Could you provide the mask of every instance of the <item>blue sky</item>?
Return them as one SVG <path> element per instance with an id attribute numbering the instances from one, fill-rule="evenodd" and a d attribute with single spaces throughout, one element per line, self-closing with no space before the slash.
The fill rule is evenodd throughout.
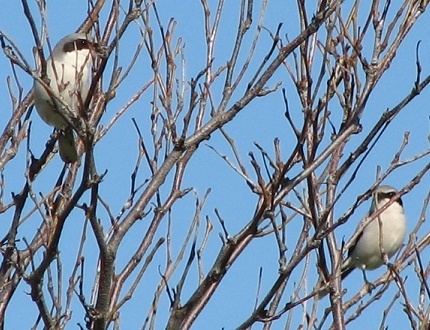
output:
<path id="1" fill-rule="evenodd" d="M 221 133 L 216 133 L 199 148 L 190 163 L 184 178 L 183 187 L 193 187 L 194 192 L 178 202 L 172 209 L 172 252 L 178 253 L 194 214 L 194 195 L 202 199 L 208 187 L 212 189 L 201 215 L 209 217 L 215 226 L 204 255 L 203 263 L 205 271 L 209 269 L 220 248 L 218 233 L 222 231 L 214 212 L 216 207 L 223 216 L 230 234 L 235 235 L 252 216 L 256 199 L 245 183 L 208 145 L 232 158 L 232 153 Z M 263 267 L 263 281 L 260 295 L 264 296 L 278 274 L 277 248 L 273 236 L 253 241 L 246 251 L 240 256 L 195 324 L 194 329 L 231 329 L 240 324 L 251 313 L 255 299 L 259 268 Z M 109 169 L 99 191 L 116 215 L 127 200 L 130 187 L 130 178 L 138 151 L 137 136 L 131 120 L 135 117 L 149 146 L 152 90 L 142 96 L 96 147 L 97 166 L 100 172 Z M 340 200 L 335 210 L 335 218 L 340 216 L 351 206 L 357 195 L 365 192 L 375 179 L 377 166 L 387 169 L 394 154 L 402 144 L 404 131 L 410 131 L 409 143 L 402 157 L 407 158 L 429 149 L 429 91 L 425 90 L 394 121 L 368 158 L 351 187 Z M 415 44 L 421 39 L 420 52 L 424 77 L 430 70 L 427 58 L 430 51 L 429 16 L 426 12 L 405 40 L 389 70 L 377 86 L 367 105 L 362 124 L 364 134 L 370 130 L 383 111 L 394 106 L 410 92 L 416 77 L 415 64 Z M 235 140 L 247 169 L 252 173 L 248 152 L 259 155 L 254 141 L 272 153 L 274 138 L 280 138 L 284 157 L 295 143 L 285 120 L 281 89 L 271 95 L 254 101 L 224 128 Z M 161 20 L 166 28 L 171 17 L 178 21 L 174 37 L 183 39 L 186 63 L 184 68 L 187 82 L 205 66 L 205 44 L 201 5 L 196 1 L 158 1 L 157 5 Z M 87 5 L 71 2 L 48 2 L 47 17 L 50 38 L 53 44 L 66 35 L 75 31 L 85 16 Z M 153 297 L 153 288 L 160 280 L 158 267 L 151 267 L 135 295 L 122 312 L 121 329 L 139 329 Z M 0 31 L 12 38 L 29 62 L 33 63 L 31 50 L 34 42 L 19 2 L 12 2 L 0 14 Z M 117 97 L 108 105 L 102 124 L 106 125 L 114 115 L 152 76 L 148 55 L 143 51 L 132 74 L 118 90 Z M 36 307 L 27 294 L 29 287 L 23 282 L 11 303 L 6 318 L 6 329 L 25 329 L 32 325 L 37 314 Z M 230 55 L 237 25 L 237 5 L 230 1 L 225 7 L 215 51 L 214 68 L 223 65 Z M 298 30 L 296 7 L 278 0 L 269 2 L 264 26 L 273 33 L 279 23 L 284 23 L 280 35 L 294 38 Z M 76 257 L 76 246 L 82 232 L 82 214 L 76 210 L 66 224 L 60 246 L 63 256 L 64 280 L 68 279 L 72 265 L 66 261 Z M 19 153 L 4 170 L 6 189 L 4 193 L 5 204 L 10 201 L 11 192 L 18 193 L 24 186 L 25 148 L 22 144 Z M 409 233 L 419 218 L 424 198 L 428 192 L 430 180 L 427 174 L 418 187 L 404 197 Z M 397 292 L 393 283 L 388 294 L 348 327 L 348 329 L 362 329 L 364 320 L 370 329 L 378 326 L 388 299 Z M 34 111 L 31 117 L 32 123 L 31 149 L 37 156 L 41 153 L 52 129 L 44 124 Z M 269 82 L 269 88 L 280 81 L 290 97 L 293 119 L 300 123 L 301 109 L 287 71 L 282 67 Z M 34 183 L 33 191 L 45 193 L 51 190 L 63 163 L 57 156 Z M 399 169 L 384 182 L 398 188 L 404 187 L 429 160 L 428 156 L 418 162 Z M 4 56 L 0 56 L 0 99 L 4 101 L 0 127 L 4 127 L 11 110 L 5 82 L 6 76 L 11 74 L 10 66 Z M 127 65 L 138 40 L 140 26 L 136 22 L 125 35 L 120 48 L 120 65 Z M 86 247 L 87 280 L 85 290 L 89 296 L 98 254 L 90 230 Z M 124 256 L 136 246 L 147 228 L 144 219 L 128 235 L 119 255 Z M 367 201 L 346 225 L 340 227 L 336 233 L 338 241 L 351 235 L 360 219 L 370 206 Z M 390 328 L 407 328 L 409 324 L 398 300 L 390 313 Z M 266 31 L 262 31 L 261 41 L 256 52 L 257 63 L 263 58 L 271 44 Z M 158 328 L 164 328 L 169 306 L 167 296 L 163 295 L 158 314 Z M 417 299 L 418 283 L 410 266 L 401 276 L 408 277 L 406 285 Z M 195 266 L 185 286 L 183 303 L 192 292 L 198 278 Z M 352 289 L 362 285 L 361 273 L 356 272 L 345 280 L 344 286 Z M 76 299 L 76 307 L 68 328 L 74 329 L 77 322 L 82 322 L 83 311 Z M 27 221 L 20 237 L 30 237 L 38 225 L 38 221 Z M 31 87 L 33 80 L 23 72 L 17 72 L 26 94 Z M 298 223 L 287 227 L 288 241 L 294 241 L 302 225 Z M 12 212 L 0 215 L 0 231 L 7 231 Z M 293 315 L 291 328 L 297 328 L 303 320 L 301 316 L 303 310 L 297 309 Z M 153 265 L 165 266 L 165 247 L 156 256 Z M 138 181 L 142 182 L 151 175 L 144 165 L 139 172 Z M 363 135 L 352 137 L 348 152 L 360 143 Z M 291 291 L 300 277 L 300 272 L 296 272 L 286 289 Z M 169 284 L 174 288 L 181 275 L 183 263 Z M 377 278 L 386 269 L 380 269 L 368 274 L 369 279 Z M 246 88 L 245 83 L 232 98 L 232 103 L 239 98 Z M 429 261 L 429 253 L 427 248 L 421 256 L 426 267 Z M 213 95 L 216 104 L 221 98 L 221 89 L 215 89 Z M 272 327 L 281 330 L 285 325 L 285 317 Z M 99 19 L 104 27 L 108 12 L 104 11 Z M 165 222 L 160 229 L 158 238 L 166 234 Z M 312 255 L 308 266 L 314 267 L 316 257 Z M 165 197 L 170 185 L 169 180 L 162 193 Z M 17 309 L 25 312 L 17 318 L 14 314 Z M 101 211 L 100 217 L 107 221 L 107 214 Z M 36 7 L 32 5 L 33 15 L 38 17 Z M 199 242 L 204 235 L 203 220 Z M 118 269 L 125 259 L 118 258 Z M 246 77 L 250 78 L 255 70 L 250 70 Z M 211 3 L 212 14 L 216 6 Z M 244 40 L 250 42 L 252 34 Z M 89 200 L 86 194 L 82 201 Z"/>

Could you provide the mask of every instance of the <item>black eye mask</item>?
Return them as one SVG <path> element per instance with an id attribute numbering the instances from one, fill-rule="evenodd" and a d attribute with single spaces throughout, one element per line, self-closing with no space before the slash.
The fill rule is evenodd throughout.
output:
<path id="1" fill-rule="evenodd" d="M 78 39 L 71 41 L 64 44 L 63 49 L 64 52 L 71 52 L 77 50 L 88 49 L 97 47 L 96 46 L 96 44 L 86 39 Z"/>
<path id="2" fill-rule="evenodd" d="M 381 200 L 385 198 L 387 199 L 391 199 L 396 193 L 397 192 L 389 192 L 387 193 L 379 192 L 377 198 L 377 200 Z M 398 198 L 396 201 L 402 206 L 403 206 L 403 203 L 401 198 Z"/>

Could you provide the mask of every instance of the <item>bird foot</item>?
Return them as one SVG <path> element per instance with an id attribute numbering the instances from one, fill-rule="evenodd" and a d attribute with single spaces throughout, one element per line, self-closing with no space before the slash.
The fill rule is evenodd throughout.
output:
<path id="1" fill-rule="evenodd" d="M 368 282 L 366 279 L 365 284 L 365 285 L 369 294 L 371 294 L 374 288 L 375 290 L 376 286 L 373 283 L 369 282 Z"/>

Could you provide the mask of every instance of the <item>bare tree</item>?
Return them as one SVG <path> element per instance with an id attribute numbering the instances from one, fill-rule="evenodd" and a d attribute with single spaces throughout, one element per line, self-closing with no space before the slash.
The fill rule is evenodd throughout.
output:
<path id="1" fill-rule="evenodd" d="M 227 328 L 247 329 L 259 324 L 265 329 L 281 325 L 285 328 L 344 329 L 353 321 L 357 321 L 380 300 L 385 303 L 376 322 L 384 329 L 395 306 L 403 306 L 403 316 L 414 330 L 429 328 L 428 258 L 421 258 L 430 238 L 430 232 L 424 228 L 430 191 L 419 201 L 421 216 L 411 220 L 410 233 L 404 247 L 372 284 L 345 290 L 339 274 L 342 256 L 349 246 L 338 233 L 347 224 L 355 228 L 356 210 L 366 205 L 376 186 L 398 174 L 404 182 L 396 197 L 415 192 L 415 187 L 429 188 L 420 183 L 430 168 L 428 142 L 410 152 L 409 130 L 390 132 L 393 121 L 408 109 L 410 101 L 421 98 L 430 81 L 430 75 L 423 77 L 418 39 L 413 53 L 416 60 L 415 82 L 395 98 L 388 95 L 385 110 L 369 108 L 369 100 L 394 62 L 406 39 L 426 11 L 427 1 L 406 0 L 401 3 L 367 3 L 320 0 L 316 4 L 298 0 L 295 9 L 285 15 L 285 21 L 298 19 L 297 33 L 286 32 L 281 21 L 276 29 L 268 28 L 270 1 L 242 1 L 225 20 L 227 4 L 220 0 L 215 6 L 206 0 L 190 5 L 189 15 L 202 18 L 206 49 L 189 49 L 177 29 L 188 22 L 164 19 L 156 1 L 102 1 L 88 1 L 88 14 L 78 31 L 93 33 L 105 49 L 95 65 L 90 95 L 85 102 L 90 114 L 75 127 L 81 158 L 75 163 L 58 167 L 55 143 L 58 136 L 54 133 L 47 142 L 33 135 L 30 117 L 32 106 L 31 80 L 41 78 L 18 44 L 0 28 L 3 59 L 11 62 L 6 82 L 13 110 L 0 138 L 0 172 L 14 170 L 15 177 L 24 178 L 20 190 L 8 191 L 10 176 L 1 176 L 1 208 L 4 232 L 0 273 L 0 319 L 2 327 L 17 316 L 8 309 L 12 299 L 32 300 L 37 308 L 33 328 L 56 329 L 70 328 L 71 320 L 88 329 L 119 329 L 124 319 L 134 319 L 135 326 L 144 329 L 189 329 L 206 308 L 227 275 L 238 280 L 255 276 L 255 285 L 246 289 L 254 305 L 238 324 L 226 324 Z M 143 114 L 129 122 L 136 137 L 134 145 L 123 145 L 137 150 L 135 159 L 119 159 L 130 180 L 110 179 L 110 168 L 100 166 L 101 158 L 115 159 L 115 150 L 108 156 L 99 152 L 117 125 L 135 107 Z M 282 121 L 283 132 L 271 132 L 273 148 L 266 148 L 252 131 L 244 138 L 255 147 L 245 149 L 227 123 L 239 122 L 240 116 L 253 117 L 252 109 L 266 101 Z M 46 3 L 37 0 L 39 11 L 30 10 L 27 0 L 22 1 L 22 9 L 34 37 L 35 51 L 45 60 L 51 48 L 46 20 Z M 271 246 L 265 257 L 278 265 L 278 273 L 267 276 L 263 266 L 256 274 L 243 267 L 231 267 L 258 241 Z M 222 183 L 224 196 L 231 198 L 227 179 L 234 173 L 244 193 L 232 202 L 238 209 L 236 215 L 224 213 L 222 204 L 207 208 L 218 183 Z M 202 149 L 213 152 L 221 164 L 198 165 L 210 183 L 203 194 L 195 187 L 199 184 L 192 168 Z M 383 139 L 404 136 L 389 164 L 370 161 L 372 153 L 383 148 Z M 133 79 L 133 93 L 122 106 L 115 103 L 128 79 Z M 119 210 L 114 207 L 117 189 L 130 191 Z M 150 301 L 142 315 L 130 314 L 128 307 Z M 11 166 L 18 153 L 25 153 L 25 169 Z M 73 242 L 66 226 L 70 223 L 82 233 Z M 232 44 L 219 37 L 221 28 L 227 28 Z M 199 67 L 186 58 L 191 53 L 204 64 Z M 132 57 L 123 59 L 125 47 L 134 47 Z M 42 154 L 34 151 L 34 144 L 47 144 Z M 231 52 L 218 54 L 220 43 Z M 145 281 L 149 273 L 155 273 L 156 280 Z M 236 17 L 237 28 L 231 28 L 231 17 Z M 141 64 L 150 75 L 139 75 Z M 394 282 L 397 288 L 393 297 L 389 294 Z M 236 305 L 225 299 L 226 309 Z M 260 261 L 248 259 L 258 269 Z M 186 68 L 197 70 L 193 77 Z M 364 175 L 369 181 L 359 185 Z M 73 250 L 73 260 L 65 250 Z M 221 144 L 208 139 L 215 136 Z M 321 300 L 324 291 L 330 294 Z"/>

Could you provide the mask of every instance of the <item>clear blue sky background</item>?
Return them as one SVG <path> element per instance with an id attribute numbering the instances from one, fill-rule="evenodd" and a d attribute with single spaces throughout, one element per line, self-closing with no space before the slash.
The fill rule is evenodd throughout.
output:
<path id="1" fill-rule="evenodd" d="M 206 144 L 213 146 L 225 154 L 232 155 L 224 139 L 218 133 L 199 148 L 186 173 L 183 187 L 193 187 L 200 198 L 208 188 L 213 188 L 202 214 L 211 217 L 215 227 L 204 256 L 203 265 L 208 270 L 221 247 L 217 233 L 222 231 L 213 212 L 215 207 L 219 209 L 231 234 L 235 234 L 252 216 L 256 200 L 242 179 L 231 170 Z M 196 321 L 194 329 L 231 329 L 238 325 L 251 313 L 255 299 L 259 268 L 263 267 L 263 282 L 261 291 L 264 296 L 277 276 L 278 266 L 278 252 L 272 236 L 254 242 L 236 262 L 205 310 Z M 96 148 L 98 172 L 109 170 L 100 191 L 116 215 L 128 197 L 130 177 L 138 150 L 136 134 L 130 118 L 136 118 L 149 145 L 150 144 L 149 119 L 151 112 L 151 92 L 147 92 L 130 110 Z M 349 191 L 343 196 L 335 211 L 335 217 L 342 215 L 359 193 L 363 193 L 374 181 L 377 164 L 385 170 L 401 143 L 404 131 L 410 131 L 409 145 L 403 156 L 412 156 L 429 148 L 429 91 L 425 90 L 419 98 L 411 103 L 395 120 L 372 153 Z M 427 12 L 405 41 L 389 71 L 378 85 L 368 104 L 362 124 L 364 132 L 368 132 L 383 111 L 397 104 L 411 89 L 415 80 L 415 48 L 418 40 L 422 40 L 420 51 L 424 74 L 430 72 L 430 36 L 428 29 L 430 18 Z M 280 139 L 286 156 L 294 142 L 285 121 L 281 90 L 271 95 L 255 101 L 225 128 L 236 141 L 244 161 L 248 164 L 248 151 L 258 152 L 252 143 L 257 142 L 270 152 L 276 136 Z M 205 41 L 202 10 L 199 1 L 158 1 L 157 5 L 164 27 L 172 17 L 177 21 L 175 37 L 181 37 L 185 45 L 187 82 L 205 66 Z M 49 34 L 53 45 L 65 35 L 75 31 L 85 17 L 86 9 L 85 1 L 49 1 L 47 11 Z M 33 63 L 31 50 L 34 44 L 30 29 L 24 17 L 20 1 L 10 1 L 0 13 L 0 29 L 15 41 L 29 62 Z M 137 292 L 134 298 L 123 311 L 121 329 L 140 329 L 153 295 L 153 287 L 160 279 L 157 268 L 152 267 Z M 141 55 L 135 71 L 118 91 L 116 99 L 109 103 L 104 120 L 105 125 L 137 90 L 153 76 L 145 50 Z M 32 325 L 37 314 L 36 307 L 25 293 L 30 288 L 24 283 L 20 287 L 8 310 L 6 329 L 27 329 Z M 223 65 L 231 54 L 238 17 L 238 4 L 227 1 L 215 52 L 215 67 Z M 296 7 L 278 0 L 270 1 L 264 26 L 274 33 L 279 22 L 283 23 L 282 34 L 294 39 L 298 30 Z M 178 253 L 194 211 L 193 195 L 189 195 L 174 206 L 172 216 L 174 234 L 172 238 L 173 254 Z M 75 212 L 67 222 L 60 247 L 63 257 L 65 280 L 69 275 L 71 267 L 66 260 L 76 257 L 76 245 L 81 234 L 83 218 L 80 212 Z M 25 149 L 22 144 L 19 154 L 4 170 L 6 186 L 4 201 L 10 201 L 11 192 L 18 193 L 24 185 Z M 408 233 L 413 228 L 418 219 L 430 182 L 428 174 L 418 188 L 404 197 L 409 224 Z M 378 327 L 388 298 L 396 293 L 394 283 L 387 296 L 371 308 L 347 329 L 362 329 L 364 320 L 368 329 Z M 31 149 L 37 156 L 41 153 L 52 129 L 48 127 L 33 112 L 32 121 Z M 4 127 L 11 110 L 5 82 L 6 76 L 11 74 L 8 61 L 0 55 L 0 96 L 3 114 L 0 118 L 0 129 Z M 57 156 L 35 183 L 33 191 L 45 193 L 50 190 L 62 164 Z M 400 169 L 385 182 L 398 188 L 404 187 L 429 158 L 427 157 L 416 164 Z M 290 105 L 292 115 L 301 116 L 301 109 L 286 70 L 281 68 L 270 81 L 270 87 L 280 80 L 291 96 Z M 127 65 L 139 37 L 138 27 L 132 27 L 121 42 L 121 65 Z M 86 294 L 90 295 L 94 265 L 97 259 L 97 251 L 90 231 L 86 251 L 88 275 Z M 400 305 L 397 301 L 388 323 L 392 329 L 407 329 L 409 325 Z M 337 239 L 350 236 L 370 204 L 366 202 L 346 226 L 339 228 Z M 120 254 L 133 249 L 146 228 L 144 219 L 128 236 Z M 168 313 L 168 300 L 165 294 L 159 310 L 158 328 L 164 328 Z M 267 32 L 263 31 L 262 41 L 257 50 L 256 58 L 261 59 L 271 45 Z M 416 277 L 411 267 L 401 275 L 408 275 L 407 288 L 416 295 L 418 289 Z M 361 274 L 357 272 L 346 279 L 344 286 L 353 288 L 362 284 Z M 73 317 L 68 328 L 74 329 L 77 322 L 82 323 L 83 310 L 77 302 Z M 193 291 L 197 279 L 195 270 L 187 282 L 183 302 Z M 8 229 L 12 212 L 0 216 L 0 233 Z M 31 88 L 32 79 L 19 71 L 20 80 L 26 93 Z M 296 309 L 291 328 L 295 328 L 302 322 L 301 309 Z M 291 240 L 298 236 L 299 224 L 288 227 L 287 234 Z M 31 238 L 38 223 L 29 221 L 24 228 Z M 153 265 L 164 266 L 165 251 L 160 250 Z M 143 166 L 138 176 L 141 182 L 151 174 Z M 429 261 L 429 253 L 427 248 L 421 256 L 426 266 Z M 182 272 L 178 271 L 169 284 L 174 287 Z M 215 102 L 221 99 L 221 88 L 213 94 Z M 382 269 L 368 274 L 370 280 L 377 277 Z M 353 138 L 351 148 L 361 141 L 361 135 Z M 245 84 L 233 98 L 233 103 L 245 89 Z M 104 24 L 108 12 L 103 12 L 100 21 Z M 285 322 L 281 321 L 272 329 L 281 329 Z M 254 23 L 259 9 L 256 1 Z M 37 18 L 37 9 L 33 6 L 33 14 Z M 310 260 L 310 267 L 314 266 L 316 260 Z M 25 232 L 20 232 L 19 237 L 27 236 Z M 287 288 L 294 288 L 292 280 Z"/>

